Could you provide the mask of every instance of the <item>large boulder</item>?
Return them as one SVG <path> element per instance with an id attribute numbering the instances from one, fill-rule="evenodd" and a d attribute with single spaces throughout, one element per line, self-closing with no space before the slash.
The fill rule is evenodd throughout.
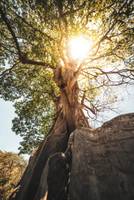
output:
<path id="1" fill-rule="evenodd" d="M 102 127 L 95 129 L 84 129 L 86 128 L 78 129 L 72 133 L 70 140 L 72 155 L 72 165 L 70 177 L 69 196 L 69 200 L 134 200 L 134 114 L 125 114 L 117 117 L 108 122 L 104 123 Z"/>

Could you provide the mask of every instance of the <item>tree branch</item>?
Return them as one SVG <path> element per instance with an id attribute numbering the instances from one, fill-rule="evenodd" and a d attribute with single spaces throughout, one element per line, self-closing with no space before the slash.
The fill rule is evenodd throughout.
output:
<path id="1" fill-rule="evenodd" d="M 23 53 L 20 48 L 19 43 L 17 39 L 17 37 L 15 33 L 16 32 L 14 32 L 9 20 L 1 8 L 0 7 L 0 12 L 2 20 L 3 20 L 6 25 L 8 29 L 8 30 L 12 36 L 14 42 L 17 50 L 19 59 L 21 63 L 26 64 L 37 65 L 44 66 L 46 68 L 53 68 L 51 69 L 55 68 L 51 65 L 42 61 L 33 60 L 28 58 L 27 58 L 26 54 Z"/>
<path id="2" fill-rule="evenodd" d="M 10 24 L 10 22 L 3 11 L 2 11 L 1 7 L 0 9 L 1 17 L 3 21 L 4 21 L 10 33 L 11 34 L 15 44 L 18 52 L 19 58 L 21 57 L 21 53 L 18 41 L 16 36 Z"/>

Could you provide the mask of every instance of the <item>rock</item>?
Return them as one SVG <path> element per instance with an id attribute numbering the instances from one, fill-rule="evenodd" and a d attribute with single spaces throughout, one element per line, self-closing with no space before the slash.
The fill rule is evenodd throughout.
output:
<path id="1" fill-rule="evenodd" d="M 64 153 L 57 153 L 55 154 L 49 158 L 49 163 L 48 161 L 49 167 L 47 179 L 48 189 L 48 196 L 47 200 L 60 200 L 58 199 L 66 200 L 67 198 L 67 189 L 69 174 L 69 167 L 67 162 L 66 157 Z M 57 176 L 58 174 L 58 178 Z"/>
<path id="2" fill-rule="evenodd" d="M 95 129 L 90 129 L 84 128 L 73 131 L 73 137 L 71 146 L 72 154 L 72 166 L 70 178 L 69 195 L 69 200 L 134 200 L 134 114 L 125 114 L 117 117 L 108 122 L 104 123 L 102 127 Z"/>

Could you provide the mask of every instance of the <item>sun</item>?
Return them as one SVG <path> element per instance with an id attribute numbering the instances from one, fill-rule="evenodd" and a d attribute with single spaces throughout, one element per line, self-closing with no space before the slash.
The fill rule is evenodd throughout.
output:
<path id="1" fill-rule="evenodd" d="M 68 44 L 68 54 L 69 58 L 75 61 L 80 61 L 80 62 L 87 58 L 91 49 L 92 49 L 93 44 L 92 40 L 89 39 L 89 38 L 82 35 L 74 37 L 73 37 L 69 39 Z"/>

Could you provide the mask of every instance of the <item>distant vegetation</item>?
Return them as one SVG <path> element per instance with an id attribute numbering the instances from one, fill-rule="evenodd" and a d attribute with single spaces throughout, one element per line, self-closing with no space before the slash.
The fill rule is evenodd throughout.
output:
<path id="1" fill-rule="evenodd" d="M 14 190 L 14 189 L 16 185 L 20 179 L 23 173 L 26 166 L 26 161 L 20 156 L 14 153 L 8 152 L 6 152 L 0 151 L 0 200 L 7 200 L 7 199 Z"/>

